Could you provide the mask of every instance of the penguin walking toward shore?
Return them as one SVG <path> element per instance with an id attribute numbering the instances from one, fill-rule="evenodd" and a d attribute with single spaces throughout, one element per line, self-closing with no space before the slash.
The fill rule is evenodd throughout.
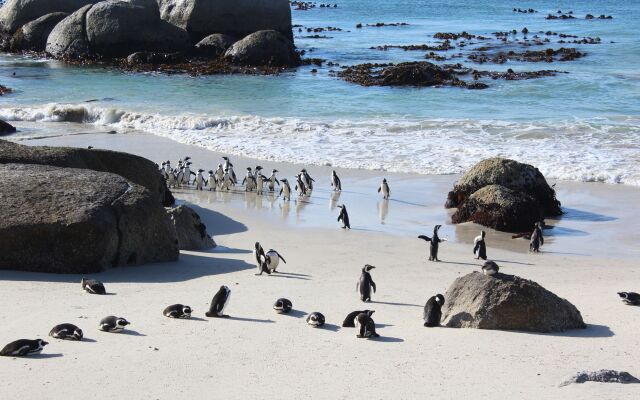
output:
<path id="1" fill-rule="evenodd" d="M 184 168 L 184 174 L 182 183 L 188 185 L 192 184 L 191 183 L 191 175 L 195 176 L 197 174 L 192 171 L 191 171 L 190 167 L 192 163 L 190 162 L 186 162 L 186 164 Z"/>
<path id="2" fill-rule="evenodd" d="M 223 285 L 214 296 L 211 303 L 209 311 L 204 314 L 208 317 L 219 318 L 229 318 L 229 316 L 224 314 L 224 311 L 228 305 L 230 297 L 231 292 L 228 287 Z"/>
<path id="3" fill-rule="evenodd" d="M 491 276 L 498 274 L 499 270 L 499 266 L 493 261 L 486 261 L 482 267 L 482 270 L 483 274 Z"/>
<path id="4" fill-rule="evenodd" d="M 217 188 L 217 181 L 216 176 L 213 170 L 209 170 L 208 173 L 208 179 L 206 180 L 206 184 L 209 188 L 209 191 L 215 191 Z"/>
<path id="5" fill-rule="evenodd" d="M 267 178 L 268 183 L 268 187 L 269 191 L 273 192 L 275 190 L 275 186 L 276 184 L 280 187 L 280 183 L 277 178 L 276 175 L 279 171 L 275 169 L 273 169 L 271 175 Z"/>
<path id="6" fill-rule="evenodd" d="M 216 170 L 215 171 L 215 181 L 220 189 L 221 186 L 224 178 L 225 172 L 223 168 L 222 164 L 218 164 L 218 166 Z"/>
<path id="7" fill-rule="evenodd" d="M 172 169 L 171 165 L 170 160 L 168 160 L 164 163 L 163 163 L 165 171 L 165 172 L 167 175 L 174 170 Z"/>
<path id="8" fill-rule="evenodd" d="M 485 260 L 487 259 L 485 238 L 486 234 L 487 233 L 483 230 L 482 230 L 480 235 L 475 238 L 474 241 L 474 246 L 473 251 L 474 255 L 477 254 L 476 260 L 477 259 L 481 259 Z"/>
<path id="9" fill-rule="evenodd" d="M 315 181 L 309 174 L 306 169 L 303 168 L 300 173 L 301 175 L 302 182 L 305 186 L 306 192 L 309 192 L 313 190 L 313 182 L 316 182 Z"/>
<path id="10" fill-rule="evenodd" d="M 174 304 L 167 307 L 163 310 L 163 315 L 166 317 L 180 319 L 187 319 L 191 318 L 192 311 L 191 307 L 185 305 L 179 304 Z"/>
<path id="11" fill-rule="evenodd" d="M 306 195 L 307 191 L 306 187 L 302 179 L 302 174 L 298 174 L 296 177 L 296 182 L 295 189 L 297 192 L 299 197 Z"/>
<path id="12" fill-rule="evenodd" d="M 289 313 L 292 309 L 292 302 L 289 300 L 285 298 L 278 298 L 274 304 L 273 309 L 279 314 L 285 314 Z"/>
<path id="13" fill-rule="evenodd" d="M 325 323 L 325 318 L 323 314 L 319 312 L 313 312 L 307 316 L 306 320 L 307 324 L 315 328 L 322 327 Z"/>
<path id="14" fill-rule="evenodd" d="M 259 242 L 256 242 L 254 246 L 254 255 L 256 259 L 257 269 L 258 267 L 258 273 L 255 275 L 261 275 L 265 272 L 270 275 L 271 271 L 268 266 L 266 253 L 265 253 L 263 248 Z"/>
<path id="15" fill-rule="evenodd" d="M 341 191 L 342 189 L 341 185 L 341 181 L 337 174 L 335 170 L 332 171 L 331 182 L 331 187 L 332 185 L 334 191 Z"/>
<path id="16" fill-rule="evenodd" d="M 196 177 L 194 181 L 196 186 L 196 190 L 203 190 L 203 188 L 207 183 L 207 182 L 204 178 L 203 174 L 204 170 L 203 169 L 199 169 L 196 175 Z"/>
<path id="17" fill-rule="evenodd" d="M 438 294 L 428 299 L 424 307 L 423 315 L 424 325 L 426 327 L 436 327 L 440 325 L 442 314 L 441 308 L 445 302 L 444 295 Z"/>
<path id="18" fill-rule="evenodd" d="M 228 169 L 231 178 L 234 184 L 234 186 L 237 182 L 237 178 L 233 169 L 233 164 L 231 163 L 229 158 L 225 156 L 223 156 L 224 162 L 224 170 L 227 171 Z"/>
<path id="19" fill-rule="evenodd" d="M 441 226 L 442 225 L 435 225 L 433 233 L 433 237 L 430 237 L 423 235 L 417 237 L 426 241 L 430 242 L 430 252 L 429 261 L 440 261 L 438 258 L 439 243 L 446 241 L 446 239 L 439 238 L 438 232 Z"/>
<path id="20" fill-rule="evenodd" d="M 261 171 L 257 171 L 255 180 L 256 188 L 256 193 L 261 196 L 264 192 L 264 188 L 266 180 L 264 176 L 262 175 Z"/>
<path id="21" fill-rule="evenodd" d="M 628 305 L 632 305 L 636 306 L 640 305 L 640 294 L 639 294 L 635 292 L 618 292 L 619 297 L 620 297 L 624 304 Z"/>
<path id="22" fill-rule="evenodd" d="M 337 220 L 338 222 L 342 222 L 343 225 L 342 228 L 351 230 L 350 225 L 349 217 L 346 206 L 344 204 L 340 206 L 337 207 L 341 209 L 341 210 Z"/>
<path id="23" fill-rule="evenodd" d="M 64 323 L 55 326 L 49 331 L 49 336 L 57 339 L 77 341 L 81 341 L 83 337 L 83 332 L 80 328 L 73 324 L 68 323 Z"/>
<path id="24" fill-rule="evenodd" d="M 119 333 L 123 331 L 127 325 L 131 324 L 125 318 L 113 316 L 107 316 L 100 321 L 99 330 L 106 332 Z"/>
<path id="25" fill-rule="evenodd" d="M 233 187 L 233 179 L 228 169 L 226 169 L 224 173 L 223 179 L 222 182 L 221 190 L 225 190 L 229 191 L 231 187 L 232 185 Z"/>
<path id="26" fill-rule="evenodd" d="M 361 311 L 354 311 L 349 313 L 345 318 L 342 324 L 342 327 L 356 327 L 356 317 L 360 314 L 364 313 L 371 317 L 372 315 L 375 311 L 373 310 L 365 310 Z"/>
<path id="27" fill-rule="evenodd" d="M 20 339 L 7 344 L 0 352 L 0 356 L 17 357 L 22 357 L 30 355 L 37 354 L 41 353 L 45 346 L 49 344 L 49 343 L 41 339 L 29 340 L 31 339 Z"/>
<path id="28" fill-rule="evenodd" d="M 242 185 L 246 186 L 245 187 L 245 191 L 252 191 L 255 187 L 255 178 L 253 173 L 251 167 L 247 167 L 247 172 L 245 177 L 242 182 Z"/>
<path id="29" fill-rule="evenodd" d="M 184 181 L 185 171 L 185 167 L 183 166 L 181 166 L 175 174 L 176 176 L 176 185 L 179 186 L 183 185 Z"/>
<path id="30" fill-rule="evenodd" d="M 291 189 L 288 181 L 286 178 L 282 178 L 280 182 L 282 182 L 281 189 L 279 195 L 283 195 L 283 200 L 285 200 L 289 201 L 291 196 Z"/>
<path id="31" fill-rule="evenodd" d="M 355 336 L 358 338 L 366 338 L 366 339 L 379 337 L 380 335 L 376 333 L 375 328 L 375 322 L 368 313 L 361 313 L 356 316 L 355 320 L 356 328 L 359 328 L 359 333 Z"/>
<path id="32" fill-rule="evenodd" d="M 376 267 L 367 264 L 362 268 L 362 272 L 359 280 L 356 287 L 356 290 L 359 290 L 360 296 L 361 301 L 366 302 L 371 302 L 371 291 L 376 292 L 376 285 L 371 276 L 370 271 Z"/>
<path id="33" fill-rule="evenodd" d="M 89 293 L 94 294 L 102 295 L 106 294 L 106 290 L 103 283 L 97 280 L 91 279 L 82 278 L 81 283 L 82 289 Z"/>
<path id="34" fill-rule="evenodd" d="M 540 247 L 544 245 L 544 239 L 542 230 L 540 222 L 537 222 L 531 235 L 530 244 L 530 251 L 533 252 L 538 252 L 540 251 Z"/>
<path id="35" fill-rule="evenodd" d="M 381 184 L 378 189 L 378 193 L 382 192 L 383 196 L 383 197 L 385 200 L 389 199 L 390 193 L 390 189 L 388 184 L 386 178 L 384 178 Z"/>
<path id="36" fill-rule="evenodd" d="M 175 171 L 169 171 L 167 175 L 167 186 L 168 188 L 172 188 L 177 186 L 177 178 L 174 172 Z"/>

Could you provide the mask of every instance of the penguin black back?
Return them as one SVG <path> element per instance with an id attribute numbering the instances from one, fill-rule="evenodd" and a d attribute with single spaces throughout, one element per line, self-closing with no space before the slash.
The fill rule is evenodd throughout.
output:
<path id="1" fill-rule="evenodd" d="M 376 311 L 370 310 L 364 310 L 362 311 L 354 311 L 349 313 L 345 318 L 342 324 L 342 327 L 355 327 L 355 318 L 360 314 L 364 313 L 370 316 Z"/>
<path id="2" fill-rule="evenodd" d="M 366 302 L 371 301 L 371 289 L 375 294 L 376 290 L 376 286 L 369 272 L 376 267 L 367 264 L 363 267 L 361 275 L 357 285 L 358 290 L 359 289 L 361 301 Z"/>
<path id="3" fill-rule="evenodd" d="M 44 346 L 48 345 L 48 342 L 46 342 L 41 339 L 29 340 L 31 339 L 20 339 L 7 344 L 0 352 L 0 356 L 4 356 L 13 357 L 17 356 L 20 357 L 26 356 L 30 354 L 35 354 L 39 353 L 43 350 Z"/>
<path id="4" fill-rule="evenodd" d="M 340 222 L 341 220 L 343 224 L 343 229 L 350 229 L 350 223 L 349 218 L 346 207 L 344 204 L 340 206 L 338 206 L 341 210 L 337 220 Z"/>
<path id="5" fill-rule="evenodd" d="M 442 314 L 441 308 L 444 304 L 445 300 L 443 295 L 438 294 L 428 299 L 424 307 L 423 320 L 424 318 L 424 327 L 435 327 L 440 325 Z"/>
<path id="6" fill-rule="evenodd" d="M 54 326 L 49 333 L 49 336 L 59 339 L 68 340 L 74 340 L 78 341 L 82 340 L 83 336 L 83 332 L 80 328 L 73 324 L 68 323 L 65 323 Z"/>
<path id="7" fill-rule="evenodd" d="M 228 304 L 229 299 L 231 290 L 228 287 L 223 285 L 214 296 L 211 303 L 209 311 L 204 314 L 208 317 L 219 318 L 228 318 L 228 315 L 223 314 L 224 310 Z"/>
<path id="8" fill-rule="evenodd" d="M 360 329 L 357 335 L 358 338 L 374 338 L 379 337 L 375 330 L 375 323 L 371 317 L 368 313 L 361 313 L 356 316 L 356 320 Z"/>

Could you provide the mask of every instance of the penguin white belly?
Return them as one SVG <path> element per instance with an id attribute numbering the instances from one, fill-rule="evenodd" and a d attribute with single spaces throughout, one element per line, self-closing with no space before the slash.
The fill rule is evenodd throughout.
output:
<path id="1" fill-rule="evenodd" d="M 221 310 L 218 315 L 221 316 L 223 315 L 225 310 L 228 306 L 230 299 L 231 294 L 230 291 L 227 295 L 225 302 Z"/>
<path id="2" fill-rule="evenodd" d="M 269 257 L 268 268 L 273 271 L 273 270 L 277 270 L 276 269 L 279 264 L 279 257 L 277 253 L 273 251 L 268 251 L 266 254 L 267 257 Z"/>

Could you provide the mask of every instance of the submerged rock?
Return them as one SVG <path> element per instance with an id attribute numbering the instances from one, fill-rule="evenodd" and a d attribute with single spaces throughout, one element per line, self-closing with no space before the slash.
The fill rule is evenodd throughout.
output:
<path id="1" fill-rule="evenodd" d="M 216 245 L 212 237 L 207 233 L 206 226 L 201 222 L 200 217 L 193 209 L 184 205 L 178 207 L 166 210 L 171 219 L 175 227 L 180 250 L 203 250 L 215 247 Z"/>
<path id="2" fill-rule="evenodd" d="M 137 52 L 132 54 L 127 57 L 127 64 L 131 65 L 144 64 L 175 64 L 185 62 L 185 56 L 181 53 L 165 53 L 143 52 Z"/>
<path id="3" fill-rule="evenodd" d="M 100 0 L 7 0 L 4 5 L 0 8 L 0 30 L 6 32 L 13 33 L 28 22 L 33 21 L 47 14 L 59 12 L 71 13 L 88 4 L 96 3 Z"/>
<path id="4" fill-rule="evenodd" d="M 292 41 L 278 31 L 272 30 L 264 30 L 253 33 L 234 43 L 225 53 L 225 58 L 233 63 L 243 65 L 258 65 L 281 66 L 293 67 L 300 65 L 300 57 L 296 52 Z"/>
<path id="5" fill-rule="evenodd" d="M 233 36 L 225 34 L 215 33 L 204 38 L 199 42 L 195 46 L 197 54 L 201 56 L 212 57 L 220 57 L 238 40 Z"/>
<path id="6" fill-rule="evenodd" d="M 604 370 L 592 371 L 581 371 L 570 377 L 560 384 L 560 387 L 569 385 L 569 384 L 590 382 L 611 383 L 629 384 L 630 383 L 640 383 L 640 380 L 627 372 L 602 369 Z"/>
<path id="7" fill-rule="evenodd" d="M 586 326 L 579 311 L 574 305 L 545 289 L 535 282 L 515 276 L 499 273 L 491 276 L 476 272 L 455 279 L 445 294 L 447 301 L 443 308 L 443 324 L 449 327 L 523 331 L 532 332 L 560 332 L 570 329 L 582 329 Z"/>
<path id="8" fill-rule="evenodd" d="M 429 62 L 406 62 L 397 64 L 362 64 L 346 68 L 337 75 L 350 82 L 357 83 L 364 86 L 438 86 L 442 85 L 451 86 L 467 86 L 464 82 L 456 78 L 452 70 L 447 68 L 442 67 Z"/>
<path id="9" fill-rule="evenodd" d="M 15 127 L 8 123 L 2 120 L 0 120 L 0 136 L 9 134 L 14 133 L 17 131 Z"/>
<path id="10" fill-rule="evenodd" d="M 33 21 L 27 23 L 15 32 L 11 40 L 10 46 L 10 50 L 15 52 L 20 51 L 45 51 L 47 39 L 51 32 L 58 23 L 70 14 L 62 12 L 58 12 L 45 15 Z"/>

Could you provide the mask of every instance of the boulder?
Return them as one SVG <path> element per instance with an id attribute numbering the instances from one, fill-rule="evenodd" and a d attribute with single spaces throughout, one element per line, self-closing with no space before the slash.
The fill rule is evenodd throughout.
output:
<path id="1" fill-rule="evenodd" d="M 570 329 L 578 329 L 587 328 L 580 313 L 574 305 L 550 292 L 535 282 L 515 276 L 500 273 L 490 276 L 477 272 L 473 272 L 455 280 L 444 295 L 447 300 L 443 308 L 443 324 L 449 327 L 523 331 L 532 332 L 560 332 Z"/>
<path id="2" fill-rule="evenodd" d="M 187 31 L 190 35 L 194 43 L 213 33 L 222 33 L 239 37 L 243 37 L 251 33 L 261 30 L 276 30 L 292 41 L 293 39 L 291 20 L 291 12 L 289 1 L 285 0 L 158 0 L 162 18 L 167 21 Z"/>
<path id="3" fill-rule="evenodd" d="M 473 193 L 485 186 L 494 184 L 503 186 L 516 191 L 527 193 L 536 199 L 540 205 L 544 216 L 558 216 L 562 214 L 561 203 L 556 199 L 554 189 L 550 187 L 541 172 L 533 166 L 508 159 L 496 157 L 481 161 L 461 176 L 454 188 L 448 195 L 446 206 L 448 208 L 459 207 Z"/>
<path id="4" fill-rule="evenodd" d="M 243 65 L 262 66 L 283 66 L 290 67 L 300 65 L 300 57 L 295 51 L 293 43 L 286 37 L 279 32 L 274 30 L 264 30 L 253 33 L 234 43 L 225 53 L 225 58 L 235 64 Z"/>
<path id="5" fill-rule="evenodd" d="M 532 230 L 535 224 L 544 218 L 539 204 L 536 199 L 526 193 L 513 190 L 500 185 L 488 185 L 474 192 L 457 210 L 452 216 L 452 222 L 456 224 L 471 221 L 500 231 L 515 232 L 523 232 Z"/>
<path id="6" fill-rule="evenodd" d="M 232 46 L 237 40 L 235 37 L 229 35 L 217 33 L 208 36 L 203 39 L 195 45 L 196 51 L 198 55 L 209 57 L 218 57 L 222 56 L 226 52 L 228 48 Z"/>
<path id="7" fill-rule="evenodd" d="M 16 128 L 10 124 L 2 120 L 0 120 L 0 136 L 10 134 L 16 132 Z"/>
<path id="8" fill-rule="evenodd" d="M 63 58 L 63 57 L 72 58 L 76 58 L 88 55 L 90 53 L 89 44 L 86 35 L 85 21 L 87 12 L 91 9 L 92 5 L 86 5 L 73 13 L 58 23 L 51 32 L 48 37 L 45 49 L 47 53 L 54 57 Z"/>
<path id="9" fill-rule="evenodd" d="M 174 224 L 180 250 L 203 250 L 215 247 L 216 245 L 212 237 L 207 233 L 205 225 L 201 222 L 200 217 L 194 210 L 181 204 L 180 206 L 167 210 L 167 212 Z"/>
<path id="10" fill-rule="evenodd" d="M 157 201 L 156 196 L 143 187 L 115 174 L 84 169 L 62 168 L 45 165 L 21 164 L 2 164 L 0 172 L 6 178 L 0 196 L 3 206 L 0 212 L 0 269 L 5 269 L 52 273 L 70 273 L 83 274 L 99 272 L 115 266 L 177 260 L 179 253 L 174 228 L 164 209 Z"/>
<path id="11" fill-rule="evenodd" d="M 127 64 L 131 66 L 142 64 L 176 64 L 180 63 L 185 62 L 185 56 L 181 53 L 166 53 L 144 52 L 135 52 L 137 53 L 130 54 L 127 58 Z"/>
<path id="12" fill-rule="evenodd" d="M 48 14 L 59 12 L 71 13 L 86 5 L 98 2 L 100 0 L 7 0 L 4 5 L 0 8 L 0 30 L 6 32 L 13 33 L 25 24 Z"/>
<path id="13" fill-rule="evenodd" d="M 47 38 L 56 25 L 70 14 L 62 12 L 57 12 L 45 15 L 24 25 L 15 32 L 11 40 L 10 47 L 11 51 L 44 51 L 46 47 Z"/>
<path id="14" fill-rule="evenodd" d="M 624 371 L 607 370 L 603 369 L 604 370 L 592 371 L 582 371 L 575 374 L 568 378 L 558 386 L 560 387 L 569 385 L 569 384 L 590 382 L 611 383 L 629 384 L 630 383 L 640 383 L 640 380 L 629 373 Z"/>
<path id="15" fill-rule="evenodd" d="M 61 167 L 88 169 L 97 171 L 110 172 L 121 176 L 132 182 L 148 189 L 156 198 L 158 203 L 167 206 L 174 204 L 172 193 L 166 188 L 166 182 L 160 173 L 156 164 L 142 157 L 126 153 L 106 150 L 58 147 L 38 146 L 27 146 L 11 142 L 0 140 L 0 164 L 15 163 L 49 165 Z"/>

